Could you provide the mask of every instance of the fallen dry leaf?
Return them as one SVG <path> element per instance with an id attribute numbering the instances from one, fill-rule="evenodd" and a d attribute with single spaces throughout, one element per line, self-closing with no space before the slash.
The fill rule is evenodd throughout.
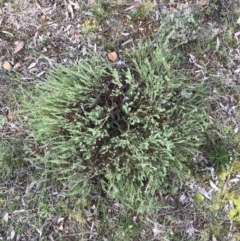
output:
<path id="1" fill-rule="evenodd" d="M 240 179 L 238 178 L 235 178 L 231 179 L 227 182 L 230 183 L 236 183 L 240 181 Z"/>
<path id="2" fill-rule="evenodd" d="M 189 3 L 188 2 L 184 2 L 186 3 L 183 5 L 183 8 L 188 8 L 189 7 Z"/>
<path id="3" fill-rule="evenodd" d="M 63 229 L 63 223 L 60 223 L 59 227 L 58 225 L 58 229 L 62 231 Z"/>
<path id="4" fill-rule="evenodd" d="M 15 236 L 15 232 L 13 228 L 10 234 L 10 239 L 13 239 Z"/>
<path id="5" fill-rule="evenodd" d="M 30 69 L 36 66 L 37 63 L 31 63 L 28 68 L 29 69 Z"/>
<path id="6" fill-rule="evenodd" d="M 24 46 L 24 42 L 22 41 L 17 41 L 15 44 L 16 46 L 13 52 L 13 54 L 15 54 L 19 52 L 23 47 Z"/>
<path id="7" fill-rule="evenodd" d="M 175 13 L 179 11 L 175 8 L 173 7 L 172 7 L 170 7 L 170 12 Z"/>
<path id="8" fill-rule="evenodd" d="M 72 0 L 68 1 L 70 2 L 70 4 L 74 6 L 74 9 L 80 9 L 79 3 L 77 1 L 76 3 L 71 1 Z"/>
<path id="9" fill-rule="evenodd" d="M 14 115 L 13 113 L 9 112 L 6 117 L 8 122 L 9 122 L 13 121 L 15 116 Z"/>
<path id="10" fill-rule="evenodd" d="M 69 34 L 74 35 L 76 31 L 74 29 L 70 29 Z"/>
<path id="11" fill-rule="evenodd" d="M 219 38 L 217 36 L 216 43 L 216 47 L 215 51 L 217 52 L 219 50 L 220 42 Z"/>
<path id="12" fill-rule="evenodd" d="M 18 69 L 21 65 L 20 63 L 16 63 L 14 66 L 14 69 Z"/>
<path id="13" fill-rule="evenodd" d="M 212 236 L 212 241 L 217 241 L 216 237 L 213 235 Z"/>
<path id="14" fill-rule="evenodd" d="M 57 219 L 57 223 L 60 223 L 64 221 L 64 217 L 61 217 Z"/>
<path id="15" fill-rule="evenodd" d="M 71 17 L 71 19 L 74 19 L 74 15 L 75 17 L 74 13 L 71 3 L 68 4 L 68 9 L 70 13 Z"/>
<path id="16" fill-rule="evenodd" d="M 213 118 L 211 117 L 209 117 L 209 122 L 210 124 L 214 124 Z"/>
<path id="17" fill-rule="evenodd" d="M 124 11 L 128 11 L 134 9 L 139 9 L 139 8 L 141 5 L 142 4 L 138 1 L 136 2 L 131 6 L 125 9 Z"/>
<path id="18" fill-rule="evenodd" d="M 238 23 L 240 26 L 240 16 L 237 21 L 237 25 Z"/>
<path id="19" fill-rule="evenodd" d="M 238 41 L 238 37 L 240 36 L 240 31 L 239 31 L 235 33 L 234 32 L 234 36 L 237 41 Z"/>
<path id="20" fill-rule="evenodd" d="M 4 61 L 3 66 L 2 67 L 6 70 L 11 70 L 12 66 L 11 65 L 8 61 Z"/>
<path id="21" fill-rule="evenodd" d="M 6 222 L 8 222 L 9 214 L 7 213 L 5 213 L 3 217 L 3 221 Z"/>
<path id="22" fill-rule="evenodd" d="M 108 53 L 108 55 L 107 55 L 109 60 L 113 62 L 114 62 L 118 61 L 119 57 L 118 59 L 118 55 L 116 51 L 112 51 L 114 52 Z"/>
<path id="23" fill-rule="evenodd" d="M 206 188 L 199 188 L 198 192 L 207 198 L 207 199 L 212 200 L 212 198 L 209 193 L 204 189 Z"/>
<path id="24" fill-rule="evenodd" d="M 26 196 L 29 192 L 37 183 L 36 181 L 32 181 L 28 186 L 27 184 L 27 187 L 25 191 Z"/>
<path id="25" fill-rule="evenodd" d="M 21 210 L 17 210 L 13 211 L 12 215 L 13 213 L 13 215 L 17 215 L 17 214 L 25 212 L 25 210 L 23 209 L 19 209 Z"/>
<path id="26" fill-rule="evenodd" d="M 218 191 L 220 190 L 212 180 L 209 181 L 211 187 L 215 190 Z"/>
<path id="27" fill-rule="evenodd" d="M 199 0 L 197 4 L 203 7 L 204 6 L 208 5 L 208 0 Z"/>
<path id="28" fill-rule="evenodd" d="M 52 8 L 50 7 L 46 7 L 48 8 L 43 8 L 41 9 L 44 15 L 47 13 L 51 13 L 50 12 Z"/>
<path id="29" fill-rule="evenodd" d="M 89 0 L 89 4 L 91 5 L 95 4 L 95 0 Z"/>
<path id="30" fill-rule="evenodd" d="M 74 37 L 76 42 L 79 43 L 81 41 L 80 36 L 81 35 L 75 35 Z"/>

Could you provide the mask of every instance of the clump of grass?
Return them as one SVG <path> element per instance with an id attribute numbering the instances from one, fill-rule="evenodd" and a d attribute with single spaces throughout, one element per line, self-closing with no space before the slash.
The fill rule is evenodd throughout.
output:
<path id="1" fill-rule="evenodd" d="M 130 11 L 130 15 L 133 21 L 136 21 L 141 19 L 142 20 L 148 17 L 152 14 L 153 14 L 154 6 L 154 4 L 150 1 L 146 1 L 139 5 L 141 6 L 134 8 Z"/>
<path id="2" fill-rule="evenodd" d="M 70 195 L 80 195 L 83 201 L 93 193 L 101 196 L 105 196 L 120 200 L 130 207 L 142 211 L 144 206 L 149 207 L 153 205 L 154 196 L 157 192 L 171 188 L 173 179 L 180 184 L 184 176 L 184 169 L 191 161 L 191 156 L 197 153 L 208 124 L 204 108 L 200 105 L 206 97 L 207 92 L 201 83 L 190 84 L 185 76 L 175 72 L 174 68 L 177 58 L 168 47 L 168 43 L 163 41 L 154 46 L 149 44 L 129 54 L 129 64 L 124 68 L 116 68 L 98 56 L 90 56 L 88 60 L 83 60 L 76 63 L 72 63 L 70 67 L 59 66 L 53 70 L 46 80 L 36 87 L 29 100 L 24 104 L 30 130 L 33 134 L 35 139 L 45 147 L 47 155 L 44 160 L 48 172 L 57 180 L 66 183 Z"/>
<path id="3" fill-rule="evenodd" d="M 3 179 L 11 175 L 14 171 L 15 170 L 25 165 L 24 154 L 23 148 L 23 144 L 20 138 L 15 137 L 9 138 L 7 139 L 2 136 L 1 138 L 0 136 L 0 166 L 1 164 L 0 178 Z"/>

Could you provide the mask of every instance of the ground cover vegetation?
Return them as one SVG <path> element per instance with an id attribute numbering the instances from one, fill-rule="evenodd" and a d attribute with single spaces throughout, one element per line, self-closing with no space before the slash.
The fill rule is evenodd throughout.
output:
<path id="1" fill-rule="evenodd" d="M 181 185 L 184 174 L 184 164 L 186 167 L 191 156 L 197 154 L 208 125 L 205 109 L 202 103 L 206 100 L 208 91 L 203 87 L 203 83 L 196 83 L 190 86 L 184 75 L 174 73 L 175 55 L 168 50 L 167 43 L 160 41 L 154 46 L 146 46 L 136 50 L 129 61 L 132 66 L 115 69 L 100 57 L 91 57 L 67 67 L 57 67 L 49 77 L 47 82 L 40 85 L 24 106 L 28 106 L 28 119 L 35 139 L 49 149 L 49 160 L 46 165 L 60 178 L 61 182 L 66 178 L 71 193 L 82 193 L 85 197 L 95 190 L 101 196 L 104 190 L 106 195 L 122 201 L 138 212 L 142 209 L 148 210 L 144 203 L 150 204 L 158 190 L 171 189 L 172 182 L 171 175 L 176 176 L 177 185 Z M 96 186 L 101 186 L 99 191 Z"/>
<path id="2" fill-rule="evenodd" d="M 1 136 L 0 157 L 1 171 L 0 209 L 2 214 L 0 224 L 0 240 L 182 240 L 238 240 L 239 204 L 239 101 L 239 36 L 240 21 L 237 1 L 214 0 L 193 2 L 170 1 L 144 1 L 140 2 L 122 1 L 88 1 L 50 2 L 24 1 L 0 2 L 1 23 L 4 27 L 0 34 L 1 41 L 0 57 L 2 62 L 0 88 L 3 93 L 0 98 L 1 110 L 0 120 Z M 6 47 L 15 41 L 19 35 L 13 51 Z M 27 25 L 29 30 L 22 31 Z M 26 23 L 26 13 L 29 18 Z"/>

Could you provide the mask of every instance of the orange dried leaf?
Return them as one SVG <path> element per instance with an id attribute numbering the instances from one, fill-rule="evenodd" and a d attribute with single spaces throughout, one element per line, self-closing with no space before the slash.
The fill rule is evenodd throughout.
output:
<path id="1" fill-rule="evenodd" d="M 179 11 L 175 8 L 173 7 L 172 7 L 170 7 L 170 12 L 175 13 Z"/>
<path id="2" fill-rule="evenodd" d="M 8 61 L 4 61 L 3 66 L 4 69 L 7 70 L 11 70 L 12 66 L 11 65 Z"/>
<path id="3" fill-rule="evenodd" d="M 21 65 L 20 63 L 16 63 L 14 66 L 14 69 L 17 69 L 22 66 Z"/>
<path id="4" fill-rule="evenodd" d="M 208 0 L 199 0 L 197 4 L 203 7 L 204 6 L 208 5 Z"/>
<path id="5" fill-rule="evenodd" d="M 114 52 L 108 53 L 108 55 L 107 55 L 109 60 L 113 62 L 114 62 L 118 61 L 119 57 L 118 59 L 118 55 L 116 51 L 112 51 Z"/>
<path id="6" fill-rule="evenodd" d="M 8 122 L 9 122 L 13 121 L 15 116 L 14 115 L 14 114 L 10 112 L 10 114 L 9 112 L 7 116 L 6 117 Z"/>
<path id="7" fill-rule="evenodd" d="M 89 4 L 91 5 L 95 4 L 95 0 L 89 0 Z"/>
<path id="8" fill-rule="evenodd" d="M 79 43 L 81 41 L 80 36 L 81 35 L 75 35 L 74 38 L 77 43 Z"/>

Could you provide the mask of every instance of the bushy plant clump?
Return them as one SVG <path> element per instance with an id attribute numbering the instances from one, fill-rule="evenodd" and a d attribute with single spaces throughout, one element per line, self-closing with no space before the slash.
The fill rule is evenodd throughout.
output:
<path id="1" fill-rule="evenodd" d="M 120 200 L 129 205 L 149 205 L 156 192 L 169 188 L 173 180 L 182 181 L 184 174 L 184 167 L 190 163 L 193 154 L 197 153 L 207 124 L 205 111 L 201 104 L 205 97 L 203 85 L 195 83 L 191 84 L 185 76 L 173 70 L 176 60 L 175 55 L 164 44 L 155 46 L 147 46 L 132 52 L 128 57 L 130 62 L 123 68 L 117 68 L 99 56 L 92 56 L 87 60 L 81 60 L 69 67 L 57 66 L 43 83 L 36 87 L 31 99 L 26 103 L 29 125 L 33 132 L 34 138 L 46 147 L 47 154 L 45 160 L 47 169 L 59 180 L 67 185 L 70 194 L 78 194 L 86 197 L 91 193 L 108 196 Z"/>

